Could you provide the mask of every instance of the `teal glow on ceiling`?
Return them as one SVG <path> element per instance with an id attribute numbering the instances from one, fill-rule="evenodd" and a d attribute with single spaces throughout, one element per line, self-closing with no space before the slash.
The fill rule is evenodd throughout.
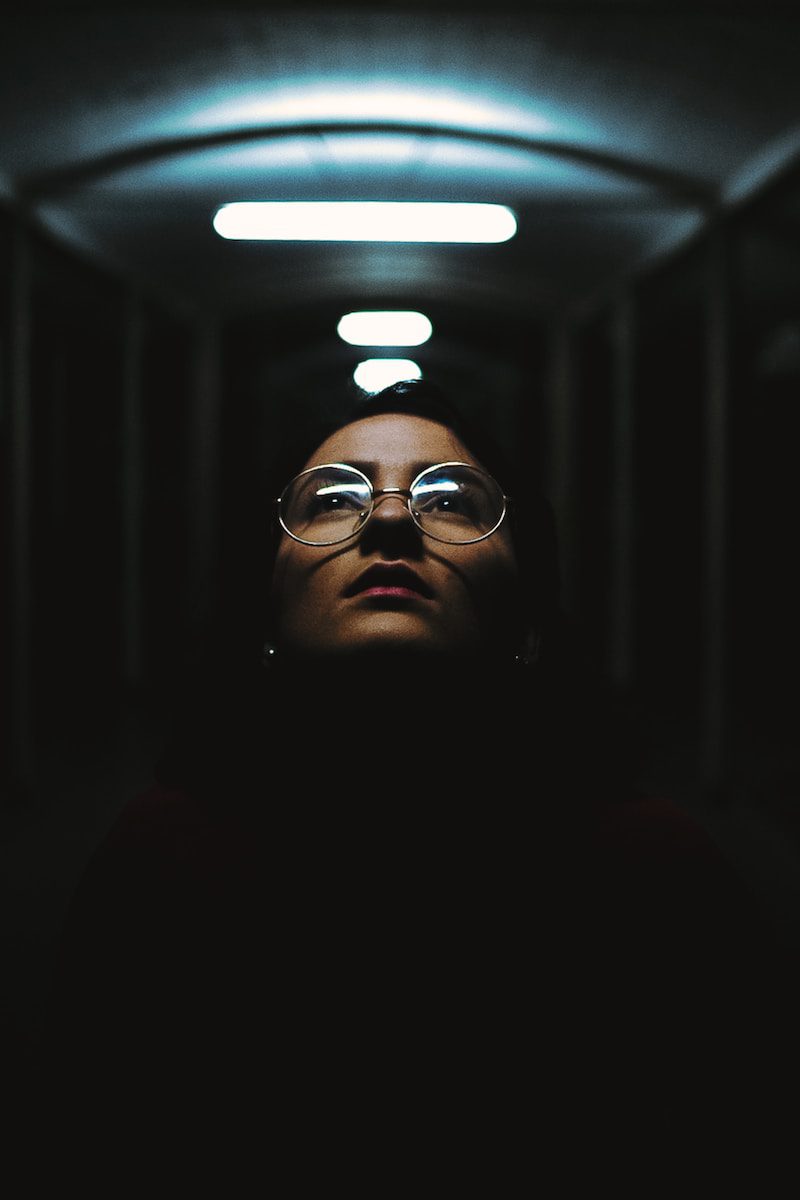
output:
<path id="1" fill-rule="evenodd" d="M 212 105 L 198 109 L 182 118 L 182 127 L 198 132 L 213 131 L 225 128 L 322 122 L 348 123 L 361 122 L 422 124 L 492 133 L 513 133 L 530 136 L 561 135 L 565 132 L 551 117 L 513 100 L 467 92 L 464 86 L 432 87 L 428 78 L 418 86 L 409 86 L 408 82 L 364 84 L 363 80 L 327 78 L 321 81 L 301 83 L 245 94 L 234 88 Z"/>

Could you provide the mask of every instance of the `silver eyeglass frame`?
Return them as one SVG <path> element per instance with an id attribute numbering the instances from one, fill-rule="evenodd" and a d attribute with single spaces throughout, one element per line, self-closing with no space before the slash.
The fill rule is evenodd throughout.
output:
<path id="1" fill-rule="evenodd" d="M 318 547 L 338 545 L 357 537 L 364 529 L 374 512 L 376 499 L 384 494 L 405 496 L 409 513 L 417 529 L 425 536 L 444 544 L 453 545 L 471 545 L 489 538 L 501 525 L 511 504 L 511 498 L 507 496 L 492 475 L 475 464 L 454 460 L 433 464 L 419 472 L 408 489 L 393 487 L 376 490 L 368 476 L 358 468 L 346 463 L 322 463 L 303 470 L 291 479 L 275 502 L 279 524 L 286 534 L 300 544 Z M 451 466 L 467 467 L 491 480 L 497 488 L 503 502 L 501 513 L 493 528 L 475 538 L 456 542 L 436 536 L 422 527 L 412 507 L 412 492 L 421 479 L 432 471 Z M 312 542 L 300 537 L 289 529 L 283 518 L 280 505 L 289 488 L 304 476 L 313 472 L 331 468 L 342 469 L 353 473 L 361 478 L 368 487 L 370 495 L 369 506 L 360 517 L 360 524 L 353 532 L 341 538 L 325 542 Z"/>

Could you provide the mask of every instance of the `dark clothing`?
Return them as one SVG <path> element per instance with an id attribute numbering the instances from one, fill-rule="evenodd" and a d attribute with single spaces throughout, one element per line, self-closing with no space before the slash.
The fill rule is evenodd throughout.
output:
<path id="1" fill-rule="evenodd" d="M 271 1155 L 300 1174 L 369 1153 L 400 1171 L 427 1145 L 458 1162 L 467 1177 L 486 1169 L 492 1194 L 505 1194 L 502 1173 L 544 1156 L 589 1155 L 619 1148 L 671 1160 L 688 1145 L 706 1146 L 774 1125 L 783 1110 L 769 1099 L 790 1059 L 781 1009 L 789 977 L 747 890 L 698 824 L 670 802 L 597 792 L 577 794 L 593 763 L 571 771 L 561 742 L 562 787 L 532 709 L 520 728 L 497 706 L 476 707 L 463 678 L 448 701 L 448 678 L 359 699 L 359 687 L 327 677 L 279 692 L 281 704 L 243 733 L 245 716 L 236 717 L 239 741 L 188 783 L 158 783 L 126 809 L 82 879 L 67 922 L 53 1001 L 47 1068 L 68 1097 L 79 1079 L 94 1119 L 132 1111 L 166 1127 L 252 1129 Z"/>

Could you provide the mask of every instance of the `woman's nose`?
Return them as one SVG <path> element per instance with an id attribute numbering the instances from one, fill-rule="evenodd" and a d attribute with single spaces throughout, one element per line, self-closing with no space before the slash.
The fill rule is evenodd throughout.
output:
<path id="1" fill-rule="evenodd" d="M 375 496 L 373 510 L 361 537 L 362 551 L 368 551 L 380 546 L 384 551 L 391 546 L 391 554 L 396 555 L 402 554 L 412 556 L 421 553 L 420 543 L 423 540 L 409 510 L 408 497 L 399 490 L 385 491 Z"/>

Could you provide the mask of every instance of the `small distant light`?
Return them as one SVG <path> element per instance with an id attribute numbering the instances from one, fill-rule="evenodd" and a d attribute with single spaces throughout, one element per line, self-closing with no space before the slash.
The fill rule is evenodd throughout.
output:
<path id="1" fill-rule="evenodd" d="M 261 240 L 304 240 L 386 242 L 494 243 L 507 241 L 516 233 L 517 223 L 513 212 L 505 206 L 487 203 L 411 202 L 271 202 L 236 202 L 223 205 L 215 214 L 213 224 L 217 234 L 228 239 Z"/>
<path id="2" fill-rule="evenodd" d="M 416 346 L 428 341 L 432 332 L 432 325 L 429 319 L 421 313 L 412 311 L 362 311 L 348 313 L 338 322 L 337 331 L 342 339 L 352 345 L 361 346 Z"/>
<path id="3" fill-rule="evenodd" d="M 365 392 L 373 393 L 400 381 L 420 378 L 422 374 L 421 368 L 413 360 L 380 358 L 362 361 L 355 369 L 353 377 L 357 385 Z"/>

